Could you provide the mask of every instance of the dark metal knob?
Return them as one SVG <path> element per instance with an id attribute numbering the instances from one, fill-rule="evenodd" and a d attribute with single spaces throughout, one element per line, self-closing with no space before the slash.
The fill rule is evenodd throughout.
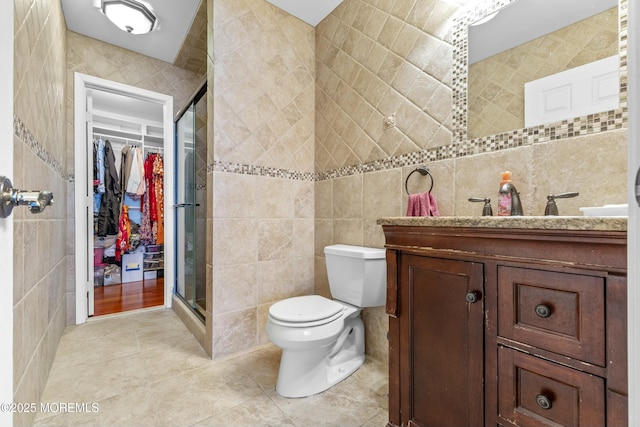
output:
<path id="1" fill-rule="evenodd" d="M 552 403 L 549 397 L 546 396 L 542 394 L 540 394 L 536 396 L 536 401 L 539 407 L 540 407 L 545 410 L 548 410 L 552 408 Z"/>
<path id="2" fill-rule="evenodd" d="M 480 300 L 481 296 L 479 292 L 473 291 L 466 294 L 466 301 L 470 303 L 475 303 Z"/>
<path id="3" fill-rule="evenodd" d="M 551 308 L 546 305 L 542 304 L 540 304 L 535 307 L 535 311 L 538 316 L 544 318 L 548 318 L 552 314 L 551 312 Z"/>

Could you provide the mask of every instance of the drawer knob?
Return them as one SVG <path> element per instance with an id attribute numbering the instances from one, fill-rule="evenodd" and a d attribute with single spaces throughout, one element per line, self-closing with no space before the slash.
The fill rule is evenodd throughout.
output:
<path id="1" fill-rule="evenodd" d="M 544 318 L 549 318 L 551 314 L 551 310 L 549 306 L 542 304 L 540 304 L 535 307 L 535 311 L 538 316 Z"/>
<path id="2" fill-rule="evenodd" d="M 469 303 L 475 303 L 480 300 L 481 296 L 479 292 L 475 291 L 473 291 L 466 294 L 466 301 Z"/>
<path id="3" fill-rule="evenodd" d="M 547 396 L 540 394 L 536 396 L 536 401 L 538 405 L 538 406 L 545 410 L 548 410 L 552 408 L 552 404 L 551 400 Z"/>

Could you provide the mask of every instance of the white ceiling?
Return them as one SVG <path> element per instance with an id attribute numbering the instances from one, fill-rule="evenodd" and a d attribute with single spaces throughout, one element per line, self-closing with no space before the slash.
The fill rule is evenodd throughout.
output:
<path id="1" fill-rule="evenodd" d="M 62 6 L 68 29 L 77 33 L 171 63 L 174 63 L 199 7 L 201 0 L 138 0 L 155 13 L 158 19 L 157 29 L 148 34 L 140 35 L 129 34 L 121 30 L 111 23 L 101 11 L 101 0 L 61 0 Z M 344 0 L 268 0 L 269 2 L 313 26 L 317 25 L 321 21 L 339 5 Z"/>
<path id="2" fill-rule="evenodd" d="M 129 34 L 121 30 L 108 20 L 101 10 L 101 0 L 61 0 L 62 6 L 68 29 L 77 33 L 168 62 L 173 63 L 191 26 L 200 4 L 201 0 L 145 0 L 141 2 L 148 6 L 156 15 L 158 19 L 157 29 L 148 34 L 138 35 Z"/>
<path id="3" fill-rule="evenodd" d="M 313 26 L 315 26 L 319 23 L 339 5 L 341 4 L 343 0 L 266 0 L 269 2 Z"/>
<path id="4" fill-rule="evenodd" d="M 503 8 L 495 17 L 484 24 L 469 26 L 469 64 L 473 63 L 542 36 L 616 6 L 619 0 L 518 0 Z"/>

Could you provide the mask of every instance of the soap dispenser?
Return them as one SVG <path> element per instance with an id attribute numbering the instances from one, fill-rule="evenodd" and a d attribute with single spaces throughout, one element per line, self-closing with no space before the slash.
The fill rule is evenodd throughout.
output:
<path id="1" fill-rule="evenodd" d="M 510 171 L 502 172 L 502 181 L 500 182 L 500 186 L 498 198 L 498 216 L 510 216 L 512 211 L 512 199 L 511 192 L 509 189 L 511 182 L 511 177 L 512 173 Z"/>

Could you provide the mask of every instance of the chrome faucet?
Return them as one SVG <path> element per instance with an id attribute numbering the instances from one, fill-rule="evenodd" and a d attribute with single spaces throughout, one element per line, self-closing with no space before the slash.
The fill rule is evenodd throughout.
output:
<path id="1" fill-rule="evenodd" d="M 511 216 L 523 216 L 523 211 L 519 195 L 519 193 L 511 182 L 505 182 L 501 187 L 498 193 L 502 195 L 509 194 L 511 198 Z"/>

